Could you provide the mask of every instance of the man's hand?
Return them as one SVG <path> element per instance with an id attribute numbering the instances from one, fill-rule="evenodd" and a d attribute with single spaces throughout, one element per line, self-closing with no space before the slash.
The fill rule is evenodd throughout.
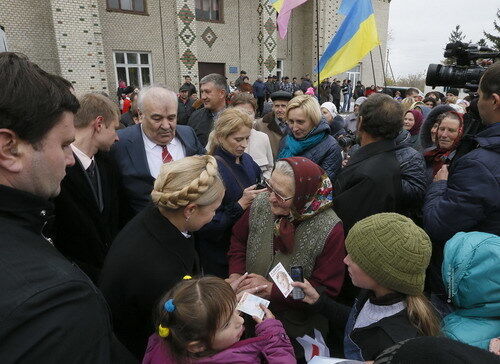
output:
<path id="1" fill-rule="evenodd" d="M 448 167 L 447 165 L 443 165 L 438 171 L 435 176 L 434 179 L 434 181 L 448 180 L 449 170 L 448 172 Z"/>
<path id="2" fill-rule="evenodd" d="M 271 294 L 273 284 L 260 275 L 251 273 L 247 275 L 245 279 L 241 283 L 238 288 L 237 293 L 238 294 L 243 291 L 260 286 L 268 286 L 255 294 L 265 299 L 269 299 Z"/>

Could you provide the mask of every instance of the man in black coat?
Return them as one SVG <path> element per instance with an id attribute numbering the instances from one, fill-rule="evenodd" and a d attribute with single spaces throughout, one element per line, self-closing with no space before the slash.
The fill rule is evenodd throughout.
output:
<path id="1" fill-rule="evenodd" d="M 377 94 L 369 98 L 360 106 L 358 121 L 358 132 L 361 148 L 352 155 L 347 164 L 340 172 L 334 184 L 334 209 L 343 222 L 346 235 L 351 227 L 360 220 L 374 214 L 384 212 L 397 212 L 401 193 L 401 177 L 400 166 L 395 154 L 396 146 L 394 140 L 402 127 L 402 110 L 398 102 L 387 95 Z"/>
<path id="2" fill-rule="evenodd" d="M 193 105 L 194 101 L 189 95 L 189 86 L 184 85 L 179 88 L 178 103 L 177 124 L 182 125 L 187 125 L 189 119 L 191 115 L 194 111 Z"/>
<path id="3" fill-rule="evenodd" d="M 70 145 L 74 138 L 73 118 L 80 104 L 69 89 L 71 84 L 58 76 L 48 74 L 32 63 L 15 53 L 0 53 L 0 162 L 0 360 L 2 364 L 23 363 L 134 363 L 133 358 L 114 337 L 109 313 L 103 296 L 84 273 L 69 261 L 53 246 L 52 241 L 47 235 L 47 226 L 53 218 L 54 205 L 48 200 L 59 195 L 61 181 L 65 174 L 65 168 L 75 163 Z"/>
<path id="4" fill-rule="evenodd" d="M 228 92 L 228 88 L 226 78 L 219 74 L 214 73 L 203 77 L 200 82 L 201 96 L 204 107 L 192 113 L 190 117 L 187 125 L 193 128 L 200 143 L 204 146 L 206 146 L 208 142 L 208 137 L 214 126 L 214 122 L 226 106 L 226 97 Z"/>
<path id="5" fill-rule="evenodd" d="M 197 93 L 196 85 L 192 84 L 192 80 L 190 76 L 189 75 L 185 75 L 187 76 L 184 76 L 185 82 L 182 86 L 183 86 L 187 87 L 189 91 L 189 95 L 187 96 L 191 97 L 192 95 Z"/>
<path id="6" fill-rule="evenodd" d="M 234 85 L 234 86 L 237 90 L 242 83 L 243 83 L 243 79 L 247 76 L 247 72 L 241 69 L 239 77 L 235 80 Z"/>
<path id="7" fill-rule="evenodd" d="M 76 129 L 75 140 L 71 145 L 75 161 L 74 165 L 66 168 L 66 175 L 61 184 L 61 193 L 54 201 L 56 209 L 56 217 L 54 225 L 55 233 L 55 246 L 70 260 L 75 262 L 96 284 L 106 255 L 111 243 L 119 229 L 118 182 L 118 175 L 114 162 L 107 154 L 112 145 L 118 138 L 115 130 L 118 126 L 119 111 L 116 105 L 103 95 L 93 93 L 84 95 L 80 100 L 80 108 L 75 116 L 74 124 Z"/>
<path id="8" fill-rule="evenodd" d="M 341 87 L 340 80 L 336 80 L 336 78 L 333 83 L 332 81 L 331 88 L 332 102 L 337 108 L 337 110 L 340 110 L 341 91 Z"/>
<path id="9" fill-rule="evenodd" d="M 123 225 L 150 203 L 151 199 L 150 194 L 153 188 L 154 181 L 158 175 L 161 167 L 164 163 L 189 156 L 206 153 L 205 149 L 200 143 L 191 127 L 183 125 L 177 125 L 177 117 L 178 101 L 175 93 L 159 85 L 154 85 L 141 89 L 138 98 L 139 116 L 141 123 L 118 131 L 119 141 L 115 143 L 111 149 L 111 153 L 118 166 L 120 178 L 120 220 Z"/>

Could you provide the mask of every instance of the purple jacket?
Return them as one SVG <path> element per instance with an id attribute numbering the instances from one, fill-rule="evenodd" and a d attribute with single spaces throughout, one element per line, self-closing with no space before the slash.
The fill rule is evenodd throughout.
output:
<path id="1" fill-rule="evenodd" d="M 231 364 L 236 363 L 243 364 L 247 363 L 252 364 L 258 363 L 295 364 L 296 362 L 293 349 L 289 339 L 280 321 L 273 319 L 268 319 L 256 325 L 256 337 L 240 341 L 225 350 L 218 353 L 212 356 L 199 359 L 193 359 L 190 363 L 202 364 L 223 363 Z M 170 349 L 158 335 L 154 334 L 149 338 L 148 346 L 142 364 L 176 364 L 170 352 Z"/>

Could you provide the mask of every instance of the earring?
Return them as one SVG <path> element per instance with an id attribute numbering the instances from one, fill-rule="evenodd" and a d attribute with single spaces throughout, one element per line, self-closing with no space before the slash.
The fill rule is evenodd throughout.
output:
<path id="1" fill-rule="evenodd" d="M 185 222 L 188 222 L 190 218 L 190 216 L 188 216 L 185 218 Z"/>

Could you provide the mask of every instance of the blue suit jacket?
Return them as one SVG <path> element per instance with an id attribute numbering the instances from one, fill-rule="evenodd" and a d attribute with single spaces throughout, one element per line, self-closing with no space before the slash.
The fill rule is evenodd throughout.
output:
<path id="1" fill-rule="evenodd" d="M 129 220 L 148 205 L 151 200 L 150 195 L 155 180 L 151 175 L 148 164 L 140 123 L 118 131 L 119 141 L 113 145 L 111 152 L 117 163 L 120 175 L 120 181 L 121 219 L 124 223 Z M 199 142 L 194 131 L 191 127 L 182 125 L 177 125 L 176 130 L 176 135 L 185 148 L 186 156 L 205 154 L 206 150 Z"/>

